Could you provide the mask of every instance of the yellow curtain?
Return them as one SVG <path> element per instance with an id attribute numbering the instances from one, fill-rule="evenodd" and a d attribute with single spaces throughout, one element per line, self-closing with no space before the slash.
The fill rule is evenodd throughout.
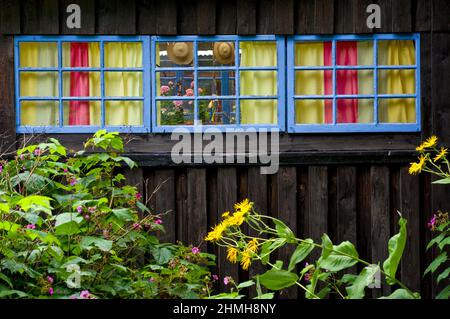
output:
<path id="1" fill-rule="evenodd" d="M 295 95 L 324 95 L 324 71 L 301 71 L 295 73 Z M 324 100 L 296 100 L 295 111 L 296 123 L 305 124 L 320 124 L 324 123 Z M 296 44 L 295 49 L 295 65 L 300 66 L 324 66 L 324 46 L 323 42 L 315 43 L 309 43 L 305 42 Z"/>
<path id="2" fill-rule="evenodd" d="M 394 41 L 379 41 L 379 65 L 415 65 L 415 50 L 413 41 L 396 40 Z M 415 122 L 416 118 L 415 111 L 415 99 L 410 98 L 406 99 L 379 99 L 379 118 L 380 122 L 395 123 L 408 123 Z M 379 72 L 379 93 L 386 94 L 415 94 L 415 70 L 397 70 L 384 70 Z"/>
<path id="3" fill-rule="evenodd" d="M 240 91 L 241 95 L 256 95 L 261 96 L 266 95 L 277 95 L 277 73 L 274 71 L 242 71 L 240 74 Z M 240 104 L 241 112 L 241 124 L 277 124 L 277 100 L 241 100 Z M 277 66 L 277 56 L 276 43 L 272 42 L 241 42 L 241 66 Z"/>
<path id="4" fill-rule="evenodd" d="M 111 97 L 141 97 L 143 93 L 142 81 L 143 76 L 141 72 L 105 72 L 105 95 Z M 107 101 L 105 107 L 106 112 L 105 117 L 106 125 L 142 125 L 143 121 L 143 105 L 141 101 Z M 133 43 L 109 43 L 105 45 L 105 66 L 118 68 L 127 67 L 142 67 L 142 45 Z"/>
<path id="5" fill-rule="evenodd" d="M 374 77 L 373 70 L 358 70 L 358 94 L 365 95 L 372 95 L 374 92 Z M 373 99 L 358 99 L 358 123 L 373 123 L 374 117 L 374 103 Z M 373 43 L 368 41 L 360 41 L 357 45 L 357 57 L 358 65 L 373 65 L 374 61 L 373 48 Z"/>

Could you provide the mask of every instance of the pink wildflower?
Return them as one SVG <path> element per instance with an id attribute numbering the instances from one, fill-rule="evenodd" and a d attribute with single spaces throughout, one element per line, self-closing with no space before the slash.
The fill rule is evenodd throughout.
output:
<path id="1" fill-rule="evenodd" d="M 77 212 L 80 213 L 83 211 L 83 207 L 81 205 L 77 207 Z"/>
<path id="2" fill-rule="evenodd" d="M 200 249 L 197 247 L 192 247 L 191 252 L 194 254 L 199 254 L 200 253 Z"/>
<path id="3" fill-rule="evenodd" d="M 164 222 L 160 219 L 156 219 L 155 222 L 155 223 L 159 225 L 163 223 Z"/>
<path id="4" fill-rule="evenodd" d="M 3 167 L 4 166 L 0 165 L 0 175 L 3 171 Z"/>
<path id="5" fill-rule="evenodd" d="M 143 199 L 142 198 L 142 194 L 140 193 L 136 193 L 135 197 L 136 199 L 137 200 Z"/>
<path id="6" fill-rule="evenodd" d="M 133 229 L 138 230 L 142 227 L 141 226 L 139 223 L 134 223 L 133 225 Z"/>
<path id="7" fill-rule="evenodd" d="M 232 281 L 232 277 L 228 276 L 224 277 L 223 281 L 225 285 L 227 285 Z"/>
<path id="8" fill-rule="evenodd" d="M 91 296 L 89 291 L 88 290 L 84 290 L 80 292 L 80 298 L 85 299 L 89 299 Z"/>
<path id="9" fill-rule="evenodd" d="M 75 178 L 71 178 L 69 182 L 71 186 L 73 186 L 77 184 L 77 180 Z"/>
<path id="10" fill-rule="evenodd" d="M 33 224 L 28 224 L 27 226 L 26 224 L 26 229 L 34 229 L 37 227 Z"/>
<path id="11" fill-rule="evenodd" d="M 40 156 L 42 152 L 40 148 L 36 148 L 34 151 L 34 155 L 36 156 Z"/>
<path id="12" fill-rule="evenodd" d="M 51 297 L 54 293 L 54 289 L 52 287 L 48 289 L 50 290 L 48 292 Z"/>
<path id="13" fill-rule="evenodd" d="M 435 213 L 428 224 L 428 226 L 430 229 L 434 229 L 434 228 L 436 224 L 437 218 L 437 217 Z"/>
<path id="14" fill-rule="evenodd" d="M 212 280 L 214 281 L 218 281 L 219 280 L 219 276 L 215 274 L 212 275 Z"/>
<path id="15" fill-rule="evenodd" d="M 52 284 L 53 284 L 54 280 L 54 278 L 50 276 L 46 276 L 48 277 L 46 278 L 49 283 Z"/>
<path id="16" fill-rule="evenodd" d="M 84 219 L 89 220 L 90 218 L 90 216 L 86 214 L 85 216 L 84 214 Z"/>

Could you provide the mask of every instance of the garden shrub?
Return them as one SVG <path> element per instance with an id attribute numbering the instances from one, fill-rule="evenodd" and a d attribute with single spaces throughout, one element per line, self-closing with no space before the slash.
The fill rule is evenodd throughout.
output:
<path id="1" fill-rule="evenodd" d="M 55 139 L 50 138 L 47 143 L 26 146 L 18 151 L 14 158 L 0 160 L 0 298 L 199 298 L 209 294 L 212 280 L 208 267 L 214 263 L 214 256 L 200 252 L 198 248 L 159 242 L 154 233 L 164 231 L 161 215 L 153 214 L 146 206 L 136 187 L 124 184 L 125 176 L 116 172 L 123 164 L 133 169 L 137 163 L 120 155 L 123 151 L 123 141 L 117 133 L 108 133 L 102 129 L 85 143 L 85 150 L 72 154 Z M 138 210 L 144 214 L 142 218 L 138 218 Z"/>

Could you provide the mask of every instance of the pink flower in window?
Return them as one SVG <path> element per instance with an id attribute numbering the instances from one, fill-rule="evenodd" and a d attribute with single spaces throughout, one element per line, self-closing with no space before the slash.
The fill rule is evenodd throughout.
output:
<path id="1" fill-rule="evenodd" d="M 165 95 L 170 91 L 170 87 L 165 85 L 163 85 L 162 87 L 161 85 L 160 91 L 161 95 Z"/>
<path id="2" fill-rule="evenodd" d="M 179 107 L 178 108 L 182 106 L 183 102 L 184 101 L 174 101 L 173 103 L 175 107 Z"/>
<path id="3" fill-rule="evenodd" d="M 186 89 L 186 96 L 193 96 L 194 95 L 194 91 L 191 89 Z"/>

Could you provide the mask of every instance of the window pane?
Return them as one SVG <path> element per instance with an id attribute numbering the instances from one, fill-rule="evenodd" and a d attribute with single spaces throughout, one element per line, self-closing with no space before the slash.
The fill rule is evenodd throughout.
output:
<path id="1" fill-rule="evenodd" d="M 157 86 L 160 89 L 157 92 L 158 96 L 173 96 L 194 95 L 193 89 L 194 87 L 194 73 L 191 71 L 178 71 L 174 72 L 156 72 Z"/>
<path id="2" fill-rule="evenodd" d="M 277 66 L 277 53 L 276 42 L 272 42 L 248 41 L 249 42 L 244 41 L 240 43 L 240 66 L 247 67 Z"/>
<path id="3" fill-rule="evenodd" d="M 325 124 L 325 106 L 327 103 L 327 118 L 332 120 L 332 100 L 328 100 L 320 99 L 322 100 L 310 99 L 300 100 L 295 100 L 295 124 Z"/>
<path id="4" fill-rule="evenodd" d="M 380 99 L 378 108 L 379 112 L 379 123 L 416 123 L 415 104 L 415 99 L 411 98 L 396 98 L 394 99 Z"/>
<path id="5" fill-rule="evenodd" d="M 124 96 L 143 97 L 142 76 L 142 72 L 105 72 L 105 96 L 111 96 L 120 97 Z"/>
<path id="6" fill-rule="evenodd" d="M 393 70 L 380 70 L 378 74 L 378 94 L 415 94 L 415 70 L 399 70 L 395 69 Z"/>
<path id="7" fill-rule="evenodd" d="M 20 72 L 20 95 L 23 97 L 59 97 L 58 76 L 58 72 Z"/>
<path id="8" fill-rule="evenodd" d="M 263 96 L 273 96 L 277 95 L 277 71 L 240 71 L 240 94 L 244 96 L 254 95 Z"/>
<path id="9" fill-rule="evenodd" d="M 101 101 L 63 101 L 64 115 L 64 126 L 73 126 L 77 125 L 88 126 L 90 125 L 95 126 L 101 126 Z"/>
<path id="10" fill-rule="evenodd" d="M 21 42 L 20 45 L 20 67 L 31 67 L 35 68 L 42 67 L 58 67 L 58 48 L 57 43 L 49 42 Z"/>
<path id="11" fill-rule="evenodd" d="M 318 66 L 331 65 L 331 62 L 325 65 L 324 53 L 326 50 L 331 58 L 331 42 L 297 42 L 295 45 L 295 66 Z"/>
<path id="12" fill-rule="evenodd" d="M 236 112 L 236 100 L 199 100 L 199 117 L 203 125 L 213 125 L 232 124 L 236 124 L 235 112 Z"/>
<path id="13" fill-rule="evenodd" d="M 54 101 L 23 101 L 20 103 L 21 113 L 21 125 L 30 126 L 59 126 L 59 103 Z"/>
<path id="14" fill-rule="evenodd" d="M 325 94 L 324 90 L 325 88 L 325 76 L 327 80 L 331 85 L 330 88 L 331 91 L 326 94 L 332 95 L 332 71 L 315 70 L 313 71 L 295 71 L 295 95 L 321 95 Z"/>
<path id="15" fill-rule="evenodd" d="M 337 70 L 336 74 L 337 82 L 336 88 L 337 94 L 341 95 L 372 94 L 374 93 L 373 76 L 373 70 Z M 331 93 L 333 88 L 330 88 Z"/>
<path id="16" fill-rule="evenodd" d="M 100 46 L 98 42 L 66 42 L 62 44 L 62 53 L 63 67 L 93 67 L 100 68 Z"/>
<path id="17" fill-rule="evenodd" d="M 373 108 L 374 99 L 337 99 L 337 118 L 336 116 L 337 123 L 373 123 L 374 120 L 373 113 L 374 115 Z"/>
<path id="18" fill-rule="evenodd" d="M 277 100 L 240 100 L 241 122 L 243 124 L 277 124 L 278 120 L 277 117 Z"/>
<path id="19" fill-rule="evenodd" d="M 156 65 L 162 67 L 170 67 L 193 66 L 194 54 L 193 42 L 160 42 L 156 44 Z"/>
<path id="20" fill-rule="evenodd" d="M 105 124 L 108 126 L 139 126 L 143 125 L 143 101 L 105 101 Z"/>
<path id="21" fill-rule="evenodd" d="M 415 44 L 413 40 L 384 40 L 378 42 L 378 65 L 415 65 Z"/>
<path id="22" fill-rule="evenodd" d="M 143 64 L 142 59 L 142 43 L 124 42 L 112 42 L 110 43 L 105 43 L 104 47 L 105 53 L 104 62 L 106 68 L 127 68 L 142 67 Z"/>
<path id="23" fill-rule="evenodd" d="M 198 49 L 197 53 L 198 59 L 198 65 L 203 67 L 220 66 L 235 66 L 235 47 L 234 42 L 199 42 L 198 45 Z"/>
<path id="24" fill-rule="evenodd" d="M 174 100 L 172 101 L 158 101 L 157 103 L 158 125 L 194 125 L 194 100 Z"/>
<path id="25" fill-rule="evenodd" d="M 235 95 L 235 72 L 225 71 L 203 71 L 198 73 L 198 83 L 199 95 L 216 95 L 220 96 Z"/>
<path id="26" fill-rule="evenodd" d="M 336 41 L 336 64 L 341 66 L 372 65 L 374 64 L 373 51 L 373 41 Z"/>
<path id="27" fill-rule="evenodd" d="M 63 96 L 70 97 L 77 97 L 90 96 L 101 97 L 101 87 L 100 72 L 63 72 Z"/>

